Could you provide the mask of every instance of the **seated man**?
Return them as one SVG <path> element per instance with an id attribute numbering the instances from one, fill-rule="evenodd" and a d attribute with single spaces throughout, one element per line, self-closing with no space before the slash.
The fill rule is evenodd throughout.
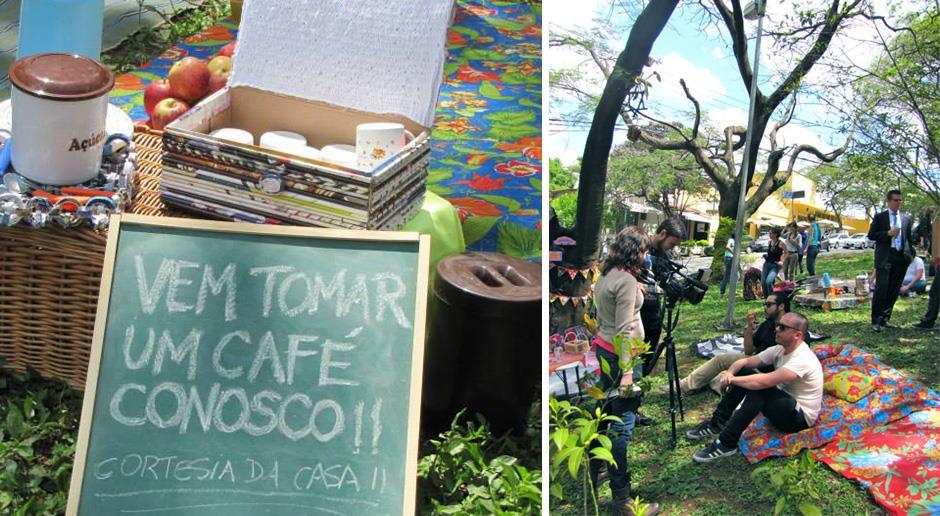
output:
<path id="1" fill-rule="evenodd" d="M 914 297 L 916 293 L 922 293 L 926 292 L 926 284 L 925 265 L 923 259 L 915 255 L 907 269 L 899 291 L 900 295 L 905 296 Z"/>
<path id="2" fill-rule="evenodd" d="M 699 367 L 686 377 L 680 380 L 680 387 L 684 395 L 688 394 L 708 386 L 720 394 L 719 373 L 727 369 L 736 361 L 764 350 L 775 345 L 775 325 L 788 310 L 788 299 L 786 295 L 776 293 L 770 295 L 763 303 L 765 319 L 755 330 L 757 312 L 750 312 L 747 317 L 747 325 L 744 332 L 744 353 L 722 353 L 715 356 Z M 772 372 L 772 366 L 760 367 L 761 372 Z"/>
<path id="3" fill-rule="evenodd" d="M 758 413 L 763 413 L 776 428 L 785 433 L 795 433 L 815 425 L 821 406 L 824 379 L 821 364 L 813 352 L 803 340 L 808 331 L 808 322 L 803 315 L 793 312 L 784 315 L 776 326 L 776 345 L 756 355 L 736 361 L 721 378 L 721 385 L 725 393 L 712 417 L 687 434 L 692 440 L 718 435 L 717 441 L 692 455 L 694 461 L 704 463 L 735 454 L 740 436 Z M 774 372 L 742 376 L 737 375 L 740 370 L 773 363 Z"/>

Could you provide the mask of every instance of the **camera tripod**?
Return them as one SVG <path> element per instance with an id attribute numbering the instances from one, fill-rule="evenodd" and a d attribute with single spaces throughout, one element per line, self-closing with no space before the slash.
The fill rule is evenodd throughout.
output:
<path id="1" fill-rule="evenodd" d="M 674 450 L 677 446 L 676 411 L 677 406 L 680 419 L 684 421 L 683 403 L 675 349 L 675 344 L 672 333 L 677 325 L 679 317 L 679 299 L 671 299 L 667 297 L 663 302 L 666 314 L 664 321 L 665 337 L 657 346 L 653 356 L 644 375 L 648 375 L 655 367 L 659 357 L 665 349 L 666 357 L 666 368 L 669 384 L 669 402 L 671 422 L 671 446 Z"/>

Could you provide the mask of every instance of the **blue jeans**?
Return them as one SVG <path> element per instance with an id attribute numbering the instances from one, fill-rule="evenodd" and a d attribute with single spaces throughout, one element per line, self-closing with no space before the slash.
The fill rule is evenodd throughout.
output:
<path id="1" fill-rule="evenodd" d="M 763 268 L 761 278 L 761 282 L 763 294 L 763 297 L 766 298 L 773 293 L 773 284 L 780 270 L 780 265 L 778 264 L 765 262 Z"/>
<path id="2" fill-rule="evenodd" d="M 908 290 L 908 292 L 913 293 L 925 293 L 927 290 L 927 284 L 925 279 L 920 279 L 911 286 Z"/>
<path id="3" fill-rule="evenodd" d="M 724 267 L 723 276 L 722 280 L 720 284 L 720 294 L 724 296 L 726 289 L 731 277 L 733 261 L 733 257 L 723 256 Z"/>
<path id="4" fill-rule="evenodd" d="M 806 257 L 806 265 L 808 274 L 812 276 L 816 275 L 816 270 L 815 265 L 817 256 L 819 252 L 819 248 L 818 245 L 810 245 L 807 250 Z"/>
<path id="5" fill-rule="evenodd" d="M 627 460 L 627 450 L 636 422 L 636 412 L 640 402 L 640 398 L 622 398 L 618 396 L 614 396 L 603 402 L 603 411 L 610 415 L 617 416 L 620 421 L 602 423 L 599 429 L 599 433 L 605 433 L 611 439 L 612 447 L 611 452 L 616 463 L 616 467 L 608 467 L 608 475 L 611 489 L 620 489 L 627 486 L 631 480 Z M 605 391 L 618 388 L 621 376 L 619 364 L 616 355 L 599 347 L 597 351 L 598 359 L 603 358 L 610 367 L 610 376 L 602 373 L 601 380 L 601 389 Z M 642 366 L 638 366 L 634 371 L 634 382 L 638 381 L 642 371 Z"/>

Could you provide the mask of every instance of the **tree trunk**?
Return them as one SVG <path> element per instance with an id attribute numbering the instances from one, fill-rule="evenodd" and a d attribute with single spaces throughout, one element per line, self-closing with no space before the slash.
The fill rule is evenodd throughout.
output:
<path id="1" fill-rule="evenodd" d="M 608 158 L 612 144 L 614 129 L 628 92 L 633 89 L 636 80 L 647 63 L 652 46 L 676 7 L 678 0 L 652 0 L 636 19 L 624 50 L 619 56 L 602 94 L 587 137 L 581 167 L 574 238 L 577 242 L 572 265 L 579 268 L 584 267 L 595 260 L 598 252 L 604 202 Z"/>

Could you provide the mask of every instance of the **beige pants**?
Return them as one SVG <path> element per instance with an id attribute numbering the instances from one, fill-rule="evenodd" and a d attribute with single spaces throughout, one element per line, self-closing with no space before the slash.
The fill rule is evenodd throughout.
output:
<path id="1" fill-rule="evenodd" d="M 720 394 L 720 382 L 718 376 L 719 373 L 727 369 L 736 361 L 748 356 L 742 353 L 721 353 L 710 359 L 704 364 L 696 369 L 688 376 L 680 380 L 680 387 L 684 394 L 707 386 L 711 387 L 714 391 Z"/>

